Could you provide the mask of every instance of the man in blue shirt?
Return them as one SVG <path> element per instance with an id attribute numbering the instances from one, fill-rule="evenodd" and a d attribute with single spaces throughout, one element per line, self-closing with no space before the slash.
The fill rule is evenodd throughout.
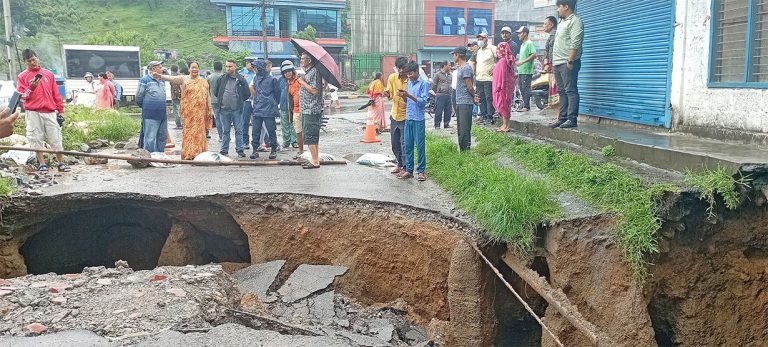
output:
<path id="1" fill-rule="evenodd" d="M 407 100 L 406 113 L 406 121 L 404 133 L 404 142 L 405 170 L 397 176 L 401 179 L 408 179 L 413 178 L 414 166 L 414 144 L 418 151 L 418 166 L 416 167 L 417 177 L 418 181 L 425 181 L 426 177 L 425 173 L 426 165 L 425 140 L 425 110 L 430 88 L 430 83 L 424 79 L 420 79 L 419 66 L 416 62 L 410 62 L 406 65 L 405 70 L 409 79 L 407 86 L 407 90 L 399 90 L 399 96 Z"/>
<path id="2" fill-rule="evenodd" d="M 161 61 L 153 61 L 148 64 L 147 69 L 150 73 L 141 78 L 136 94 L 136 102 L 142 110 L 142 135 L 139 140 L 139 146 L 150 152 L 164 152 L 168 129 L 167 124 L 166 101 L 165 82 L 154 78 L 152 73 L 155 72 L 161 74 L 163 69 Z"/>

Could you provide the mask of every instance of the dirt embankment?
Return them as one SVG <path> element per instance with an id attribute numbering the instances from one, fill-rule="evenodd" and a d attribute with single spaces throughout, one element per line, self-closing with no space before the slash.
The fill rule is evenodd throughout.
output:
<path id="1" fill-rule="evenodd" d="M 660 253 L 649 260 L 653 265 L 649 269 L 650 274 L 646 281 L 638 281 L 624 260 L 620 246 L 613 232 L 615 221 L 609 215 L 561 222 L 542 231 L 537 256 L 526 265 L 537 270 L 554 287 L 562 290 L 583 316 L 607 337 L 607 345 L 679 346 L 759 346 L 768 341 L 768 294 L 765 284 L 768 279 L 768 205 L 766 201 L 751 197 L 736 211 L 729 211 L 719 206 L 715 210 L 715 217 L 709 216 L 706 203 L 693 193 L 684 192 L 669 198 L 663 215 L 664 221 L 659 240 Z M 566 346 L 585 346 L 593 344 L 550 305 L 546 305 L 545 322 Z M 541 345 L 553 347 L 554 343 L 545 333 L 541 335 Z M 542 299 L 535 295 L 530 301 L 540 303 Z"/>
<path id="2" fill-rule="evenodd" d="M 768 263 L 768 207 L 747 202 L 745 206 L 736 211 L 717 210 L 717 215 L 714 219 L 707 215 L 706 208 L 701 202 L 681 199 L 680 208 L 663 229 L 662 252 L 656 260 L 645 292 L 649 302 L 648 308 L 659 345 L 760 346 L 768 342 Z"/>

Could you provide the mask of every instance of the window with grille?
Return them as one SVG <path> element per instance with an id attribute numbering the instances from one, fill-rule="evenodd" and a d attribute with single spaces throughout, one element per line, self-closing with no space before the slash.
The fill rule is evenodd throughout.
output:
<path id="1" fill-rule="evenodd" d="M 712 51 L 710 71 L 710 81 L 712 86 L 733 87 L 755 87 L 768 88 L 768 0 L 714 0 L 712 29 Z"/>

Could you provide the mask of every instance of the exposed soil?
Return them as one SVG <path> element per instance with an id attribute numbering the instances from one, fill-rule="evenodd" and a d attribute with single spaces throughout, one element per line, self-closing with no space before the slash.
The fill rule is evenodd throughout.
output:
<path id="1" fill-rule="evenodd" d="M 286 194 L 242 194 L 187 198 L 166 198 L 119 194 L 17 198 L 4 209 L 0 261 L 0 277 L 15 277 L 27 274 L 80 272 L 83 266 L 108 265 L 118 259 L 128 259 L 136 270 L 151 270 L 157 266 L 220 263 L 228 273 L 252 264 L 278 260 L 288 261 L 275 286 L 283 285 L 287 275 L 302 264 L 331 264 L 350 268 L 337 282 L 335 291 L 368 307 L 398 307 L 411 322 L 428 328 L 428 334 L 450 346 L 550 346 L 555 344 L 468 246 L 476 237 L 473 227 L 438 213 L 400 205 Z M 605 337 L 604 345 L 732 345 L 759 346 L 768 338 L 768 296 L 764 284 L 768 278 L 768 204 L 754 195 L 736 212 L 717 209 L 715 218 L 707 217 L 706 206 L 694 193 L 684 192 L 667 198 L 662 213 L 664 223 L 659 244 L 661 253 L 653 259 L 648 280 L 640 281 L 632 274 L 613 231 L 617 220 L 608 214 L 561 221 L 538 231 L 538 247 L 524 266 L 536 270 L 553 287 L 562 291 L 583 316 Z M 501 259 L 506 249 L 501 245 L 484 247 L 484 252 L 566 346 L 586 346 L 592 343 L 512 271 Z"/>
<path id="2" fill-rule="evenodd" d="M 684 345 L 731 346 L 763 346 L 768 339 L 768 292 L 765 287 L 768 280 L 768 208 L 749 205 L 735 212 L 721 211 L 715 220 L 708 217 L 701 202 L 683 201 L 686 208 L 665 226 L 662 248 L 663 252 L 655 261 L 652 277 L 647 285 L 648 309 L 652 318 L 658 344 L 662 346 Z"/>
<path id="3" fill-rule="evenodd" d="M 173 199 L 121 194 L 87 194 L 50 197 L 20 198 L 5 207 L 3 232 L 5 240 L 0 242 L 0 275 L 5 278 L 49 272 L 62 274 L 81 271 L 84 266 L 106 266 L 118 259 L 131 259 L 136 270 L 149 270 L 156 266 L 221 263 L 232 271 L 249 264 L 286 259 L 285 273 L 289 273 L 301 264 L 330 264 L 348 267 L 349 271 L 336 284 L 337 293 L 350 297 L 367 306 L 386 306 L 397 301 L 411 322 L 430 327 L 431 333 L 455 345 L 487 345 L 493 343 L 496 322 L 491 291 L 493 278 L 467 243 L 469 226 L 438 214 L 398 205 L 292 195 L 265 195 L 249 194 Z"/>

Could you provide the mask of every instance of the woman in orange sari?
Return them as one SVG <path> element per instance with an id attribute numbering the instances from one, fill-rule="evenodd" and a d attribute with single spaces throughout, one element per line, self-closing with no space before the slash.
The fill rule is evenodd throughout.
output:
<path id="1" fill-rule="evenodd" d="M 370 105 L 368 109 L 369 117 L 373 119 L 373 122 L 376 127 L 376 132 L 380 133 L 382 129 L 386 129 L 387 127 L 384 106 L 384 86 L 381 78 L 383 73 L 377 72 L 368 87 L 367 94 L 370 100 Z"/>
<path id="2" fill-rule="evenodd" d="M 206 129 L 210 129 L 212 125 L 213 114 L 211 105 L 208 82 L 199 76 L 199 65 L 196 61 L 189 64 L 189 75 L 170 76 L 164 75 L 157 76 L 164 80 L 181 87 L 180 116 L 182 120 L 183 127 L 182 134 L 182 160 L 192 160 L 199 154 L 208 150 L 208 146 L 206 136 Z"/>
<path id="3" fill-rule="evenodd" d="M 109 80 L 106 73 L 99 73 L 100 80 L 96 92 L 96 109 L 109 109 L 113 108 L 114 99 L 115 93 L 115 87 L 113 83 Z"/>

